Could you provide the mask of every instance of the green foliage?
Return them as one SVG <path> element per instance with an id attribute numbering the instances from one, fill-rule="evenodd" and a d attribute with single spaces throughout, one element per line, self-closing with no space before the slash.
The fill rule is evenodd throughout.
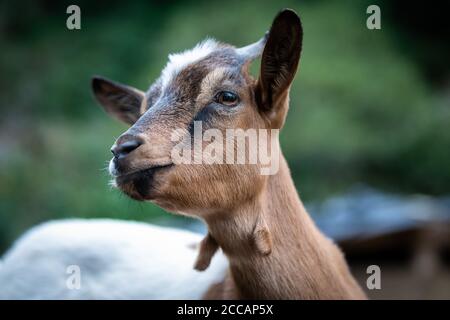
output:
<path id="1" fill-rule="evenodd" d="M 104 169 L 110 156 L 108 148 L 125 127 L 108 118 L 92 99 L 90 88 L 90 75 L 99 74 L 144 89 L 156 78 L 165 64 L 168 53 L 189 48 L 208 35 L 239 46 L 258 40 L 269 27 L 276 12 L 283 7 L 292 7 L 301 14 L 304 28 L 304 48 L 299 72 L 291 92 L 291 109 L 281 138 L 283 147 L 303 199 L 308 200 L 325 197 L 344 190 L 356 182 L 370 183 L 382 188 L 399 192 L 448 193 L 450 188 L 450 134 L 447 128 L 450 116 L 444 97 L 429 88 L 413 63 L 398 51 L 389 24 L 384 20 L 383 31 L 370 31 L 365 26 L 365 3 L 316 1 L 273 3 L 233 0 L 225 4 L 210 1 L 162 4 L 105 2 L 101 4 L 81 3 L 82 31 L 68 31 L 65 27 L 65 3 L 49 10 L 42 2 L 13 8 L 10 3 L 3 6 L 0 38 L 2 42 L 0 57 L 0 106 L 1 110 L 0 147 L 0 249 L 5 248 L 18 233 L 41 221 L 57 218 L 76 217 L 105 217 L 146 220 L 165 213 L 154 205 L 136 203 L 108 187 L 108 175 Z"/>

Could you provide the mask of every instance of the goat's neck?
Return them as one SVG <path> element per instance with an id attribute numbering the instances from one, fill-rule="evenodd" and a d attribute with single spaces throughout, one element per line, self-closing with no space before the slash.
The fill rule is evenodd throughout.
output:
<path id="1" fill-rule="evenodd" d="M 216 213 L 207 220 L 209 231 L 229 259 L 231 275 L 237 293 L 240 298 L 258 299 L 263 298 L 275 299 L 282 298 L 288 299 L 347 298 L 363 298 L 364 295 L 350 274 L 340 251 L 334 244 L 320 233 L 307 213 L 296 192 L 286 161 L 283 157 L 277 174 L 269 177 L 266 187 L 257 197 L 248 203 L 243 204 L 231 212 Z M 271 240 L 271 253 L 263 254 L 254 243 L 254 229 L 260 224 L 264 225 L 269 232 Z"/>

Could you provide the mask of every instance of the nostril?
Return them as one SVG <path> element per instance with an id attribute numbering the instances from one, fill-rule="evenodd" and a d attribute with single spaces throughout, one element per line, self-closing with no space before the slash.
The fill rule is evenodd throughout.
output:
<path id="1" fill-rule="evenodd" d="M 112 154 L 113 152 L 114 157 L 118 158 L 123 157 L 127 155 L 139 147 L 142 143 L 141 141 L 137 140 L 130 140 L 119 144 L 115 146 L 111 149 Z"/>
<path id="2" fill-rule="evenodd" d="M 137 141 L 128 141 L 120 145 L 120 151 L 121 153 L 126 154 L 130 153 L 134 150 L 141 145 L 141 143 Z"/>

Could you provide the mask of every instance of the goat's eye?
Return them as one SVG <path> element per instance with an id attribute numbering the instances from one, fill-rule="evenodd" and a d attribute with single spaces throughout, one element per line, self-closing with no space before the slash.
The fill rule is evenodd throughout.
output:
<path id="1" fill-rule="evenodd" d="M 227 106 L 235 106 L 239 102 L 239 98 L 238 97 L 235 93 L 228 91 L 222 91 L 217 94 L 215 98 L 216 102 Z"/>

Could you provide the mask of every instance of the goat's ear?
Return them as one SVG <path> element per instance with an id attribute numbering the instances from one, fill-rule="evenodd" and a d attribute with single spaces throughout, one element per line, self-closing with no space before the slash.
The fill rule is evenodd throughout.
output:
<path id="1" fill-rule="evenodd" d="M 281 128 L 284 122 L 288 107 L 288 97 L 290 86 L 294 78 L 296 72 L 300 57 L 303 33 L 300 18 L 295 12 L 289 9 L 285 9 L 276 16 L 271 27 L 265 47 L 262 55 L 260 75 L 256 89 L 256 97 L 259 108 L 266 114 L 271 123 L 273 128 Z"/>
<path id="2" fill-rule="evenodd" d="M 119 120 L 130 125 L 134 124 L 137 121 L 144 111 L 143 104 L 145 98 L 145 94 L 139 90 L 95 75 L 92 79 L 92 89 L 97 100 L 110 115 Z"/>

